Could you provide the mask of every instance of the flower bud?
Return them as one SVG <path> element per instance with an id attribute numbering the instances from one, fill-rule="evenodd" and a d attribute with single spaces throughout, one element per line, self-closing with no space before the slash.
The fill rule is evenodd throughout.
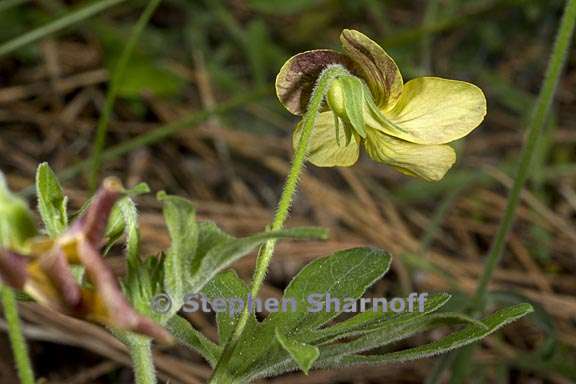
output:
<path id="1" fill-rule="evenodd" d="M 334 80 L 327 94 L 327 101 L 330 108 L 336 116 L 344 122 L 344 129 L 347 139 L 349 143 L 353 132 L 363 138 L 366 136 L 365 129 L 364 115 L 365 105 L 365 98 L 369 92 L 365 92 L 362 80 L 355 76 L 341 76 Z"/>
<path id="2" fill-rule="evenodd" d="M 333 80 L 332 84 L 326 96 L 328 104 L 330 108 L 337 116 L 342 118 L 346 115 L 345 104 L 345 99 L 344 90 L 341 78 L 336 78 L 338 79 Z"/>

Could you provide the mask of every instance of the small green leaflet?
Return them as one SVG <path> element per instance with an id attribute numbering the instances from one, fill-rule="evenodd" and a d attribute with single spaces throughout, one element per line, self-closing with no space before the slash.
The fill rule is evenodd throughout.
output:
<path id="1" fill-rule="evenodd" d="M 38 208 L 47 233 L 51 237 L 55 237 L 63 233 L 66 229 L 68 225 L 67 208 L 67 197 L 64 196 L 62 188 L 55 174 L 47 163 L 41 163 L 37 169 L 36 176 L 36 186 L 38 201 Z"/>

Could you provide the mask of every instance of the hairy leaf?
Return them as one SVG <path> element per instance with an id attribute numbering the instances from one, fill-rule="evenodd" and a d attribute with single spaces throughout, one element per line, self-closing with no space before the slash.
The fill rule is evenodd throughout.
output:
<path id="1" fill-rule="evenodd" d="M 164 263 L 164 286 L 166 291 L 177 304 L 181 304 L 184 295 L 185 281 L 189 278 L 193 259 L 196 254 L 196 249 L 198 236 L 198 232 L 195 209 L 189 201 L 185 199 L 160 192 L 158 195 L 158 199 L 163 202 L 163 209 L 164 217 L 171 239 L 171 243 L 170 247 L 166 252 Z M 181 305 L 175 305 L 177 309 Z"/>
<path id="2" fill-rule="evenodd" d="M 483 326 L 473 323 L 470 324 L 463 329 L 452 333 L 439 340 L 432 342 L 428 344 L 405 350 L 381 355 L 359 355 L 338 357 L 329 359 L 319 362 L 317 366 L 326 368 L 341 367 L 362 364 L 377 364 L 402 362 L 424 358 L 440 354 L 475 342 L 485 337 L 494 332 L 503 326 L 520 318 L 534 311 L 529 304 L 520 304 L 503 309 L 482 320 Z"/>
<path id="3" fill-rule="evenodd" d="M 38 209 L 47 232 L 50 237 L 55 237 L 63 233 L 66 229 L 68 224 L 67 209 L 67 197 L 64 196 L 62 188 L 55 174 L 46 162 L 39 165 L 36 174 L 36 186 L 38 201 Z"/>
<path id="4" fill-rule="evenodd" d="M 348 337 L 364 334 L 387 326 L 391 323 L 401 324 L 412 319 L 424 316 L 437 310 L 445 304 L 450 298 L 450 294 L 437 294 L 429 297 L 425 302 L 423 310 L 408 311 L 397 313 L 390 311 L 383 311 L 379 310 L 375 311 L 370 309 L 359 313 L 352 317 L 344 321 L 338 323 L 330 327 L 320 329 L 311 333 L 306 337 L 319 343 L 325 343 Z"/>
<path id="5" fill-rule="evenodd" d="M 231 370 L 240 376 L 251 371 L 258 371 L 288 358 L 286 352 L 275 338 L 276 328 L 285 338 L 294 338 L 305 343 L 310 332 L 324 324 L 341 313 L 343 308 L 330 311 L 322 310 L 311 313 L 308 299 L 311 294 L 328 295 L 341 301 L 345 298 L 355 299 L 360 297 L 368 287 L 381 277 L 388 270 L 390 263 L 390 257 L 386 252 L 372 248 L 355 248 L 335 253 L 330 256 L 316 260 L 304 267 L 285 290 L 284 297 L 287 303 L 286 307 L 287 311 L 272 313 L 268 319 L 253 329 L 244 333 L 237 348 L 237 357 L 230 362 Z M 293 306 L 289 304 L 288 300 L 295 302 Z"/>
<path id="6" fill-rule="evenodd" d="M 176 337 L 179 342 L 201 354 L 209 363 L 214 368 L 222 349 L 217 345 L 205 337 L 202 333 L 195 329 L 188 321 L 183 318 L 178 316 L 175 316 L 168 321 L 167 328 L 175 338 Z"/>
<path id="7" fill-rule="evenodd" d="M 346 299 L 356 299 L 362 296 L 367 288 L 380 278 L 388 271 L 391 259 L 388 253 L 375 248 L 354 248 L 348 250 L 340 251 L 328 257 L 315 260 L 302 269 L 285 290 L 284 299 L 296 301 L 296 311 L 272 314 L 269 320 L 272 324 L 270 326 L 278 327 L 284 334 L 296 334 L 319 327 L 343 312 L 344 308 L 337 308 L 331 304 L 328 309 L 328 301 L 320 309 L 320 302 L 327 298 L 337 299 L 342 302 Z"/>
<path id="8" fill-rule="evenodd" d="M 202 292 L 210 300 L 217 298 L 232 300 L 233 299 L 240 299 L 246 302 L 249 292 L 248 288 L 233 270 L 220 273 L 203 288 Z M 243 306 L 239 302 L 235 309 L 233 317 L 228 311 L 220 311 L 216 313 L 216 318 L 218 329 L 220 345 L 224 345 L 231 335 L 240 316 Z M 256 326 L 256 319 L 252 313 L 248 321 L 247 328 L 252 328 Z"/>
<path id="9" fill-rule="evenodd" d="M 276 338 L 297 364 L 302 371 L 307 374 L 309 370 L 320 354 L 318 347 L 307 344 L 286 336 L 281 333 L 277 328 L 276 330 Z"/>
<path id="10" fill-rule="evenodd" d="M 238 259 L 248 254 L 258 246 L 269 240 L 274 239 L 290 238 L 297 239 L 322 239 L 326 237 L 326 231 L 319 228 L 295 228 L 291 229 L 262 233 L 254 235 L 244 238 L 227 240 L 216 245 L 208 251 L 201 261 L 198 269 L 191 278 L 189 286 L 190 293 L 195 293 L 200 291 L 216 274 L 229 266 Z"/>

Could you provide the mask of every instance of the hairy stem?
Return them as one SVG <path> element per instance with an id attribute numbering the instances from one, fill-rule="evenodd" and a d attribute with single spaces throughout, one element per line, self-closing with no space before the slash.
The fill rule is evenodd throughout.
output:
<path id="1" fill-rule="evenodd" d="M 569 50 L 576 22 L 576 0 L 568 0 L 564 11 L 539 95 L 528 126 L 527 139 L 523 147 L 517 173 L 508 197 L 507 204 L 504 214 L 486 260 L 485 267 L 473 299 L 471 311 L 475 313 L 482 312 L 485 308 L 488 289 L 493 273 L 501 259 L 508 235 L 514 222 L 516 210 L 519 204 L 522 190 L 529 176 L 531 162 L 540 140 L 542 131 L 547 119 L 555 93 Z M 453 369 L 454 374 L 451 383 L 460 383 L 465 381 L 471 360 L 473 345 L 460 352 Z"/>
<path id="2" fill-rule="evenodd" d="M 519 204 L 521 192 L 529 175 L 531 162 L 541 136 L 541 133 L 546 122 L 555 93 L 569 49 L 573 34 L 576 21 L 576 0 L 568 0 L 557 35 L 552 54 L 549 60 L 544 80 L 531 118 L 528 127 L 528 136 L 522 151 L 518 170 L 511 190 L 510 190 L 504 215 L 486 261 L 485 268 L 476 291 L 474 301 L 475 309 L 480 310 L 484 309 L 484 301 L 492 275 L 501 258 L 507 238 L 515 218 L 515 213 Z"/>
<path id="3" fill-rule="evenodd" d="M 95 189 L 97 185 L 98 175 L 102 162 L 102 154 L 105 145 L 107 130 L 121 80 L 125 74 L 128 62 L 141 35 L 151 17 L 162 0 L 150 0 L 141 15 L 128 39 L 126 44 L 115 67 L 108 91 L 106 97 L 105 104 L 99 119 L 96 133 L 96 137 L 93 145 L 91 157 L 91 168 L 89 178 L 89 183 L 92 189 Z"/>
<path id="4" fill-rule="evenodd" d="M 131 340 L 128 344 L 133 365 L 133 369 L 135 377 L 135 384 L 155 384 L 157 383 L 152 353 L 151 340 L 138 336 L 133 336 L 138 340 Z"/>
<path id="5" fill-rule="evenodd" d="M 10 341 L 19 378 L 22 384 L 35 384 L 34 375 L 25 339 L 23 335 L 21 322 L 19 318 L 16 297 L 14 291 L 10 288 L 6 286 L 0 286 L 0 293 Z"/>
<path id="6" fill-rule="evenodd" d="M 287 218 L 308 153 L 308 143 L 317 117 L 323 104 L 324 98 L 333 80 L 337 77 L 348 73 L 343 67 L 336 65 L 324 70 L 318 78 L 315 88 L 313 92 L 306 112 L 303 118 L 302 135 L 298 144 L 278 205 L 274 218 L 269 230 L 273 231 L 282 229 Z M 250 315 L 249 309 L 246 305 L 231 337 L 225 347 L 217 364 L 210 383 L 224 384 L 231 381 L 226 376 L 226 367 L 243 332 Z M 265 278 L 276 244 L 276 240 L 268 240 L 259 252 L 250 291 L 252 297 L 257 297 Z"/>

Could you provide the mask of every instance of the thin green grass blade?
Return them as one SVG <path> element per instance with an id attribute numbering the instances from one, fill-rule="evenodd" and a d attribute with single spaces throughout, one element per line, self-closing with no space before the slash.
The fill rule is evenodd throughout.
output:
<path id="1" fill-rule="evenodd" d="M 95 140 L 93 145 L 91 157 L 91 169 L 89 177 L 89 183 L 91 188 L 95 190 L 97 186 L 98 175 L 102 164 L 102 153 L 105 145 L 107 130 L 115 101 L 117 96 L 120 82 L 126 72 L 128 62 L 142 34 L 152 15 L 162 0 L 150 0 L 137 22 L 121 54 L 118 62 L 115 67 L 107 94 L 105 104 L 100 116 L 98 123 Z"/>
<path id="2" fill-rule="evenodd" d="M 508 235 L 514 222 L 516 210 L 519 204 L 522 190 L 530 174 L 530 166 L 539 143 L 542 138 L 542 132 L 549 114 L 552 103 L 566 60 L 573 37 L 576 20 L 576 0 L 568 0 L 561 20 L 551 56 L 549 60 L 544 80 L 531 118 L 528 124 L 528 136 L 522 151 L 517 173 L 512 188 L 509 193 L 505 212 L 487 258 L 484 271 L 477 288 L 472 305 L 472 311 L 479 312 L 484 310 L 488 287 L 494 271 L 501 260 Z M 453 366 L 453 378 L 450 383 L 463 383 L 468 375 L 472 355 L 470 346 L 458 353 L 463 357 L 457 358 Z"/>
<path id="3" fill-rule="evenodd" d="M 104 0 L 92 3 L 84 7 L 69 13 L 51 22 L 13 39 L 0 45 L 0 57 L 4 56 L 22 47 L 75 24 L 109 8 L 125 1 L 126 0 Z"/>

